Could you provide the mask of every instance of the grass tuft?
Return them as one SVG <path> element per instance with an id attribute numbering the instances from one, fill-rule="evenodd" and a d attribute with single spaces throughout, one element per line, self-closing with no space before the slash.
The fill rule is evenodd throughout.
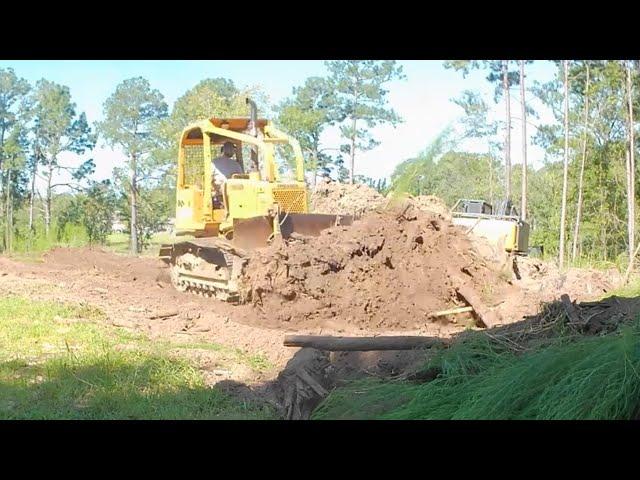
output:
<path id="1" fill-rule="evenodd" d="M 581 338 L 567 343 L 561 337 L 553 344 L 519 355 L 492 343 L 487 336 L 480 333 L 434 356 L 425 367 L 437 369 L 440 373 L 433 381 L 417 385 L 406 382 L 370 382 L 352 384 L 331 394 L 314 414 L 314 418 L 442 419 L 634 419 L 638 417 L 640 405 L 640 322 L 605 336 Z"/>

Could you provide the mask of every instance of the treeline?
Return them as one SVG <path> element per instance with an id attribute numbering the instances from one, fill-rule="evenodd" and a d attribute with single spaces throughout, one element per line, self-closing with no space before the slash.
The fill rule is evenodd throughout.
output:
<path id="1" fill-rule="evenodd" d="M 448 129 L 416 157 L 399 163 L 389 181 L 358 176 L 357 155 L 378 146 L 373 127 L 383 124 L 396 125 L 402 120 L 387 102 L 387 83 L 405 78 L 401 68 L 393 61 L 326 61 L 327 76 L 309 78 L 281 102 L 273 106 L 261 86 L 238 87 L 231 79 L 215 78 L 200 81 L 171 104 L 145 78 L 131 78 L 118 85 L 104 103 L 102 120 L 92 125 L 77 108 L 68 87 L 43 79 L 32 85 L 10 69 L 0 69 L 0 189 L 1 249 L 29 249 L 78 236 L 89 242 L 105 242 L 116 213 L 128 226 L 132 251 L 139 252 L 174 212 L 175 167 L 179 132 L 189 123 L 206 117 L 248 116 L 246 96 L 256 99 L 261 112 L 299 140 L 304 150 L 309 184 L 314 184 L 320 176 L 330 176 L 336 180 L 366 183 L 384 193 L 390 189 L 441 196 L 450 206 L 459 198 L 483 198 L 495 204 L 509 196 L 532 225 L 532 244 L 543 244 L 546 252 L 557 257 L 562 243 L 564 261 L 621 262 L 633 255 L 637 243 L 635 228 L 635 127 L 640 101 L 637 85 L 640 72 L 637 62 L 605 61 L 556 62 L 556 74 L 546 82 L 526 82 L 530 61 L 445 61 L 445 66 L 466 76 L 474 70 L 483 72 L 494 93 L 489 98 L 469 89 L 453 100 L 464 112 L 455 130 Z M 117 164 L 109 181 L 94 181 L 95 163 L 91 158 L 96 146 L 111 148 L 126 159 Z M 536 169 L 527 164 L 527 138 L 545 150 L 544 164 Z M 485 152 L 467 152 L 462 146 L 465 139 L 482 139 L 487 147 Z M 548 124 L 540 124 L 533 98 L 552 112 L 554 120 Z M 516 127 L 522 129 L 523 144 L 512 145 L 511 134 Z M 511 155 L 515 148 L 521 149 L 524 162 L 512 166 Z M 337 142 L 327 143 L 329 129 L 339 134 Z M 290 157 L 282 151 L 282 170 L 287 170 Z M 491 114 L 496 108 L 501 113 L 497 121 Z"/>
<path id="2" fill-rule="evenodd" d="M 32 85 L 11 69 L 0 69 L 0 212 L 2 235 L 0 246 L 3 251 L 36 249 L 60 241 L 68 241 L 79 236 L 90 243 L 105 243 L 116 214 L 128 225 L 131 252 L 140 252 L 154 233 L 173 215 L 175 196 L 175 168 L 179 133 L 189 123 L 202 118 L 244 116 L 249 114 L 245 99 L 248 95 L 257 101 L 262 114 L 272 114 L 280 127 L 297 137 L 305 151 L 310 182 L 314 183 L 319 175 L 328 175 L 338 180 L 353 180 L 356 154 L 378 145 L 369 129 L 381 123 L 396 124 L 401 119 L 387 106 L 385 84 L 390 80 L 404 78 L 401 69 L 394 61 L 326 61 L 328 76 L 310 78 L 301 86 L 294 89 L 291 97 L 274 106 L 269 104 L 268 96 L 260 86 L 239 88 L 232 80 L 223 78 L 204 79 L 186 92 L 170 107 L 162 94 L 141 77 L 128 79 L 119 84 L 104 103 L 102 120 L 90 126 L 84 112 L 79 112 L 68 87 L 43 79 Z M 112 179 L 99 182 L 94 181 L 95 163 L 90 157 L 78 164 L 77 155 L 91 156 L 96 146 L 108 146 L 127 159 L 114 167 Z M 326 127 L 339 128 L 341 144 L 327 146 L 321 140 Z M 286 170 L 289 158 L 284 151 L 282 168 Z"/>
<path id="3" fill-rule="evenodd" d="M 452 61 L 444 65 L 467 75 L 473 69 L 483 70 L 495 88 L 493 99 L 486 99 L 477 91 L 466 91 L 453 101 L 462 107 L 464 113 L 458 126 L 461 134 L 446 131 L 419 155 L 400 164 L 392 174 L 392 185 L 417 194 L 436 194 L 452 205 L 459 198 L 477 197 L 495 203 L 509 196 L 532 225 L 531 243 L 543 245 L 547 253 L 565 262 L 613 262 L 623 265 L 635 253 L 637 242 L 635 231 L 636 214 L 635 185 L 636 121 L 640 104 L 638 63 L 622 61 L 576 61 L 556 62 L 556 75 L 547 81 L 525 85 L 527 62 L 497 61 Z M 523 145 L 512 145 L 510 137 L 514 128 L 530 129 L 532 142 L 545 150 L 544 164 L 536 169 L 528 165 L 523 183 L 523 164 L 511 165 L 511 151 L 521 147 L 525 161 L 527 157 L 526 129 L 522 132 Z M 554 121 L 548 124 L 533 123 L 539 116 L 530 106 L 534 97 L 553 113 Z M 459 145 L 466 138 L 484 139 L 488 149 L 483 153 L 462 152 Z M 490 120 L 491 103 L 504 110 L 501 121 Z M 564 252 L 560 258 L 561 238 Z"/>

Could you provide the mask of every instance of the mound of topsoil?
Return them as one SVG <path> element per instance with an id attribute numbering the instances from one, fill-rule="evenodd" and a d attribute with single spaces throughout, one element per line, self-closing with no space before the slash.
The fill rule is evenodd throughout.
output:
<path id="1" fill-rule="evenodd" d="M 325 230 L 318 238 L 298 238 L 276 244 L 254 252 L 245 266 L 241 289 L 242 297 L 263 312 L 263 321 L 277 327 L 334 327 L 347 326 L 362 329 L 420 329 L 431 322 L 429 314 L 467 304 L 457 293 L 460 288 L 471 292 L 489 309 L 515 289 L 480 257 L 463 231 L 435 213 L 422 211 L 407 202 L 384 210 L 368 213 L 349 227 L 336 227 Z"/>
<path id="2" fill-rule="evenodd" d="M 411 198 L 418 209 L 425 211 L 429 211 L 440 215 L 448 220 L 451 220 L 450 210 L 444 202 L 443 200 L 436 196 L 432 195 L 422 195 Z"/>
<path id="3" fill-rule="evenodd" d="M 332 182 L 320 183 L 312 190 L 310 198 L 311 211 L 315 213 L 351 215 L 359 215 L 365 212 L 371 211 L 381 206 L 385 203 L 385 198 L 374 189 L 366 185 L 360 184 L 348 184 Z"/>

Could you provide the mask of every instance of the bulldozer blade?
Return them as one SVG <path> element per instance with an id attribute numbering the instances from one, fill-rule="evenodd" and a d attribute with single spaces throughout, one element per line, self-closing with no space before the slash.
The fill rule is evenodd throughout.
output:
<path id="1" fill-rule="evenodd" d="M 278 216 L 282 238 L 289 238 L 292 233 L 307 236 L 317 236 L 325 229 L 338 225 L 351 225 L 354 217 L 337 215 L 319 214 L 291 214 L 282 213 Z M 268 216 L 261 216 L 248 219 L 234 219 L 234 229 L 233 244 L 241 248 L 249 250 L 266 246 L 273 235 L 273 218 Z"/>
<path id="2" fill-rule="evenodd" d="M 233 224 L 233 244 L 243 249 L 249 250 L 266 246 L 268 245 L 268 241 L 273 233 L 273 219 L 268 216 L 260 216 L 247 219 L 234 219 Z"/>
<path id="3" fill-rule="evenodd" d="M 350 225 L 354 222 L 351 216 L 342 216 L 323 214 L 280 214 L 280 227 L 283 237 L 287 238 L 293 233 L 308 236 L 318 236 L 322 230 L 338 225 Z"/>

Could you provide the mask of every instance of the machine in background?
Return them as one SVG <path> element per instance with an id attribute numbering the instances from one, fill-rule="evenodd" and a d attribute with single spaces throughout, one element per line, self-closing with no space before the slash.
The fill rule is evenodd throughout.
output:
<path id="1" fill-rule="evenodd" d="M 527 255 L 529 250 L 529 241 L 530 227 L 528 223 L 521 219 L 517 211 L 510 201 L 502 202 L 495 208 L 484 200 L 459 199 L 451 210 L 452 220 L 454 224 L 467 227 L 467 233 L 472 233 L 485 238 L 494 245 L 503 246 L 507 252 L 520 255 Z"/>

